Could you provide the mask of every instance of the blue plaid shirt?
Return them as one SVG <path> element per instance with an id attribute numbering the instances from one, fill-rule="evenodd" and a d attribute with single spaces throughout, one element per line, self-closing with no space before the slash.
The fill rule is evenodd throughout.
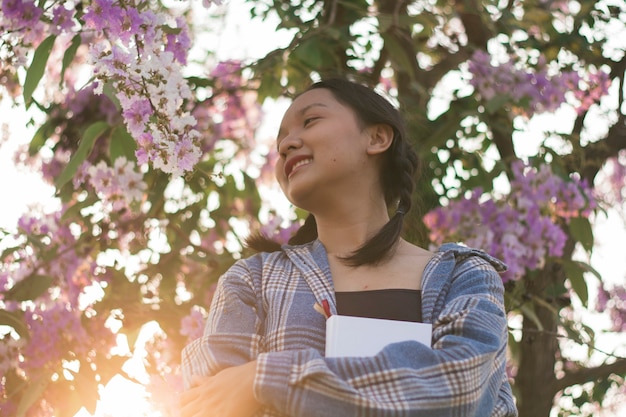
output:
<path id="1" fill-rule="evenodd" d="M 507 323 L 503 302 L 503 284 L 498 272 L 506 268 L 501 262 L 480 251 L 453 244 L 442 245 L 426 267 L 422 279 L 422 321 L 433 324 L 432 349 L 417 342 L 402 342 L 389 345 L 372 358 L 324 358 L 325 318 L 313 309 L 314 303 L 329 300 L 332 312 L 336 313 L 334 290 L 325 249 L 319 241 L 299 246 L 284 246 L 282 251 L 258 254 L 234 264 L 220 279 L 203 336 L 185 347 L 182 357 L 182 368 L 186 388 L 192 375 L 213 375 L 225 368 L 257 360 L 257 370 L 254 387 L 256 397 L 264 406 L 256 416 L 373 416 L 478 416 L 517 416 L 517 411 L 505 371 L 507 336 Z"/>

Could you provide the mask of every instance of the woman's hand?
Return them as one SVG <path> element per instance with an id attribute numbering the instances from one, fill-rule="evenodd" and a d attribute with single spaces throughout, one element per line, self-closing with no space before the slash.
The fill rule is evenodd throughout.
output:
<path id="1" fill-rule="evenodd" d="M 256 370 L 256 360 L 243 365 L 228 368 L 211 377 L 202 377 L 194 376 L 192 380 L 192 388 L 181 395 L 181 417 L 252 417 L 260 407 L 260 403 L 254 397 L 253 387 Z"/>

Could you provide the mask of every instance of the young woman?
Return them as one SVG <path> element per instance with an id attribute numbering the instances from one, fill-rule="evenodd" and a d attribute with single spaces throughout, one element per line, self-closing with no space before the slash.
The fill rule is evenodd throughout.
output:
<path id="1" fill-rule="evenodd" d="M 269 245 L 270 249 L 236 263 L 219 281 L 204 336 L 186 347 L 183 353 L 183 373 L 188 390 L 181 395 L 182 417 L 313 416 L 513 416 L 518 415 L 505 372 L 507 324 L 503 303 L 503 285 L 498 273 L 505 265 L 482 252 L 449 243 L 433 253 L 408 243 L 400 237 L 404 215 L 410 210 L 417 159 L 406 140 L 401 114 L 386 100 L 366 87 L 344 80 L 328 80 L 317 83 L 296 98 L 284 116 L 276 142 L 280 158 L 276 166 L 276 177 L 289 201 L 311 214 L 288 246 Z M 312 307 L 323 300 L 329 301 L 331 313 L 433 323 L 432 348 L 412 341 L 390 344 L 373 357 L 324 358 L 325 318 Z M 259 238 L 251 240 L 252 247 L 269 247 Z"/>

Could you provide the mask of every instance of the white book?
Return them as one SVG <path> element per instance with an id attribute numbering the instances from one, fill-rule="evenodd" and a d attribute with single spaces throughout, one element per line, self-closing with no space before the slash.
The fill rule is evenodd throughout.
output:
<path id="1" fill-rule="evenodd" d="M 353 357 L 374 356 L 389 344 L 403 341 L 414 340 L 430 347 L 431 343 L 432 324 L 424 323 L 338 315 L 332 315 L 326 321 L 326 338 L 325 357 L 344 357 L 349 356 Z"/>

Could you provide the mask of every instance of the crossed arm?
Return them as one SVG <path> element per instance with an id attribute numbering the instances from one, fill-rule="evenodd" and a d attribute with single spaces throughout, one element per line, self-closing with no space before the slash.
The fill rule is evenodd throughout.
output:
<path id="1" fill-rule="evenodd" d="M 206 377 L 194 376 L 191 381 L 193 387 L 181 394 L 181 417 L 252 417 L 261 406 L 254 396 L 253 389 L 256 367 L 256 361 L 252 361 L 245 364 L 227 368 L 213 376 Z"/>

